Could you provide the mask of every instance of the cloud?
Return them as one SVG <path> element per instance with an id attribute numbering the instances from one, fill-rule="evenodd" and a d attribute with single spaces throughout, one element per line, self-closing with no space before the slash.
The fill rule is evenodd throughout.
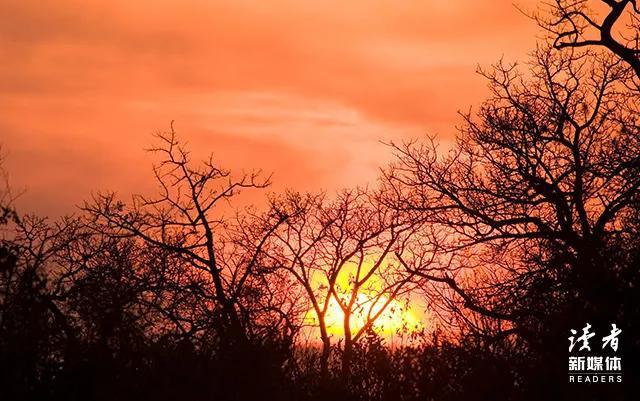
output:
<path id="1" fill-rule="evenodd" d="M 197 0 L 171 1 L 9 1 L 3 6 L 5 18 L 0 28 L 0 116 L 8 130 L 3 139 L 16 182 L 45 198 L 28 206 L 46 214 L 50 205 L 84 197 L 89 186 L 136 188 L 148 170 L 138 155 L 150 139 L 149 133 L 165 127 L 171 119 L 179 120 L 182 135 L 206 149 L 223 146 L 225 162 L 239 168 L 244 161 L 274 169 L 280 185 L 307 188 L 305 175 L 330 188 L 369 180 L 389 156 L 378 141 L 418 135 L 430 130 L 451 137 L 457 110 L 478 102 L 486 92 L 484 82 L 473 73 L 478 63 L 487 65 L 501 56 L 522 57 L 534 42 L 535 26 L 513 8 L 510 1 L 355 1 L 351 2 L 249 1 L 224 2 Z M 56 186 L 71 188 L 78 194 L 61 196 Z M 296 164 L 295 175 L 284 160 Z"/>

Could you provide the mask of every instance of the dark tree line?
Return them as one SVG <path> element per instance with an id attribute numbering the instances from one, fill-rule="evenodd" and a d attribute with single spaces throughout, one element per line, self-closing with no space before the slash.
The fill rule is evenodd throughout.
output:
<path id="1" fill-rule="evenodd" d="M 155 196 L 136 195 L 125 201 L 113 193 L 97 194 L 74 215 L 53 221 L 16 212 L 8 183 L 0 194 L 0 390 L 1 399 L 130 400 L 150 399 L 239 400 L 448 400 L 633 399 L 640 376 L 640 290 L 640 79 L 636 1 L 551 2 L 551 10 L 534 17 L 550 36 L 523 66 L 501 62 L 482 73 L 492 93 L 475 111 L 464 114 L 454 147 L 442 150 L 436 138 L 389 145 L 396 156 L 374 187 L 347 189 L 334 194 L 270 193 L 268 207 L 234 210 L 232 201 L 242 191 L 267 189 L 271 179 L 256 171 L 237 175 L 218 166 L 213 158 L 197 163 L 172 129 L 156 136 L 154 174 L 158 190 Z M 621 351 L 625 365 L 623 385 L 567 385 L 567 331 L 587 323 L 604 330 L 614 321 L 623 329 Z M 384 314 L 406 302 L 426 303 L 431 314 L 425 331 L 405 330 L 409 344 L 390 348 L 376 329 Z M 328 319 L 333 304 L 341 314 L 341 338 L 331 334 Z M 601 19 L 587 7 L 592 3 L 604 5 Z M 303 342 L 310 329 L 319 341 Z"/>

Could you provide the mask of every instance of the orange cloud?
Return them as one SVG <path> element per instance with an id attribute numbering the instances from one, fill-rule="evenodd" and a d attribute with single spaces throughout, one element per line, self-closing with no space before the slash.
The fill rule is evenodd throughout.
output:
<path id="1" fill-rule="evenodd" d="M 276 188 L 331 188 L 369 181 L 390 155 L 380 141 L 420 135 L 427 131 L 452 136 L 458 110 L 478 102 L 485 93 L 485 83 L 474 74 L 476 64 L 487 65 L 502 56 L 521 58 L 535 43 L 536 28 L 507 1 L 311 1 L 242 1 L 226 2 L 195 0 L 173 1 L 61 1 L 9 0 L 3 7 L 4 20 L 0 28 L 0 114 L 3 132 L 1 143 L 8 156 L 7 165 L 15 187 L 28 189 L 20 202 L 25 209 L 54 214 L 71 211 L 91 190 L 113 188 L 125 193 L 144 187 L 149 173 L 148 158 L 141 157 L 153 131 L 166 129 L 170 120 L 176 120 L 180 133 L 200 150 L 212 151 L 230 168 L 259 167 L 275 173 Z"/>

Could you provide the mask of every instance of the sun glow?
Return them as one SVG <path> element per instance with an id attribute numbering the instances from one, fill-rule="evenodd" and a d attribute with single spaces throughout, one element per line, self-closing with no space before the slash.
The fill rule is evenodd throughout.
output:
<path id="1" fill-rule="evenodd" d="M 370 274 L 377 261 L 372 257 L 360 262 L 346 263 L 334 279 L 333 289 L 330 289 L 329 278 L 318 271 L 311 275 L 312 286 L 317 297 L 316 301 L 320 308 L 324 308 L 325 300 L 329 297 L 324 320 L 328 335 L 338 340 L 345 337 L 345 313 L 342 306 L 350 304 L 350 300 L 355 297 L 350 307 L 346 307 L 349 311 L 349 326 L 352 337 L 357 335 L 368 323 L 374 332 L 386 340 L 404 339 L 413 334 L 423 332 L 425 328 L 426 311 L 422 311 L 412 299 L 401 296 L 390 299 L 391 295 L 390 289 L 395 278 L 394 265 L 389 263 L 380 266 L 377 272 Z M 306 327 L 303 331 L 303 337 L 311 341 L 320 340 L 320 320 L 316 311 L 311 307 L 305 314 L 305 323 Z M 367 277 L 356 290 L 353 284 L 364 277 Z"/>
<path id="2" fill-rule="evenodd" d="M 364 294 L 358 294 L 354 309 L 350 317 L 351 334 L 355 335 L 367 322 L 367 316 L 373 316 L 388 303 L 381 314 L 377 317 L 372 325 L 373 331 L 385 338 L 390 338 L 394 336 L 419 332 L 425 328 L 417 312 L 411 306 L 410 302 L 402 302 L 398 300 L 390 300 L 383 296 L 376 300 Z M 328 335 L 340 338 L 345 334 L 344 322 L 345 314 L 334 297 L 332 296 L 325 317 Z M 318 327 L 319 321 L 316 312 L 312 310 L 307 313 L 307 321 L 311 326 Z"/>

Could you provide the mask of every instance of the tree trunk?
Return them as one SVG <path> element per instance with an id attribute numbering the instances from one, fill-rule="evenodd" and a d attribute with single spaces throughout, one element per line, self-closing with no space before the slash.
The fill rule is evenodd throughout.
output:
<path id="1" fill-rule="evenodd" d="M 320 362 L 321 376 L 322 380 L 327 380 L 329 377 L 329 360 L 331 352 L 331 345 L 330 341 L 325 324 L 324 316 L 318 315 L 320 331 L 322 343 L 322 350 L 320 358 Z"/>
<path id="2" fill-rule="evenodd" d="M 353 351 L 353 341 L 350 324 L 350 313 L 344 313 L 344 348 L 342 356 L 342 363 L 341 370 L 343 380 L 348 380 L 350 373 Z"/>

